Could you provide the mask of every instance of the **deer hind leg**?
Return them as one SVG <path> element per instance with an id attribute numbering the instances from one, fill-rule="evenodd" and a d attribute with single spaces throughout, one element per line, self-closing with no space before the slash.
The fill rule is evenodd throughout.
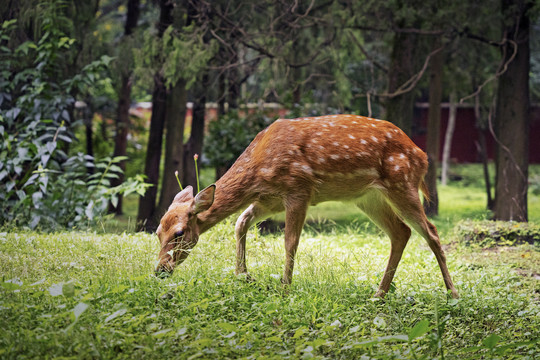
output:
<path id="1" fill-rule="evenodd" d="M 458 293 L 454 286 L 449 272 L 447 267 L 445 254 L 441 246 L 437 230 L 435 226 L 427 219 L 419 197 L 418 190 L 412 187 L 409 191 L 389 192 L 389 198 L 392 204 L 405 221 L 419 233 L 427 242 L 435 256 L 441 271 L 447 289 L 450 290 L 453 298 L 459 298 Z"/>
<path id="2" fill-rule="evenodd" d="M 375 191 L 361 198 L 357 205 L 376 225 L 388 235 L 391 241 L 391 250 L 387 265 L 382 279 L 375 297 L 383 297 L 388 291 L 403 253 L 403 251 L 407 244 L 411 234 L 410 228 L 404 223 L 387 202 L 383 195 Z"/>
<path id="3" fill-rule="evenodd" d="M 243 274 L 247 274 L 246 257 L 246 238 L 247 232 L 251 225 L 257 220 L 269 215 L 271 212 L 258 203 L 253 203 L 241 214 L 237 220 L 235 227 L 236 243 L 236 266 L 235 273 L 236 275 Z"/>
<path id="4" fill-rule="evenodd" d="M 285 232 L 285 267 L 282 282 L 283 284 L 287 285 L 291 284 L 294 266 L 296 252 L 298 247 L 299 241 L 309 204 L 309 196 L 301 196 L 295 195 L 294 197 L 290 197 L 285 200 L 286 217 Z"/>

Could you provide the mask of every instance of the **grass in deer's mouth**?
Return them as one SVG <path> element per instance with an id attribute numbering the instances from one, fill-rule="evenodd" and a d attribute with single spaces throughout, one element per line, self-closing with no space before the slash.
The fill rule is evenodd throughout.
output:
<path id="1" fill-rule="evenodd" d="M 283 241 L 280 234 L 249 234 L 247 245 L 248 270 L 257 281 L 249 282 L 234 276 L 235 250 L 232 219 L 205 233 L 188 259 L 168 279 L 156 279 L 152 274 L 159 247 L 156 237 L 151 235 L 99 235 L 91 233 L 67 233 L 43 234 L 28 232 L 0 233 L 0 320 L 0 353 L 3 358 L 27 357 L 128 358 L 267 358 L 298 357 L 358 358 L 363 355 L 374 358 L 436 358 L 458 359 L 482 356 L 513 358 L 532 358 L 539 356 L 534 343 L 540 336 L 539 282 L 514 270 L 515 262 L 494 258 L 489 262 L 482 261 L 481 253 L 455 245 L 447 254 L 450 269 L 462 298 L 458 300 L 448 300 L 435 258 L 423 240 L 414 235 L 406 249 L 391 291 L 383 301 L 373 299 L 389 253 L 389 240 L 376 231 L 362 232 L 350 227 L 339 227 L 333 232 L 322 232 L 308 226 L 301 239 L 292 287 L 284 292 L 280 282 L 284 259 Z M 529 246 L 518 247 L 520 268 L 537 265 L 540 255 Z"/>

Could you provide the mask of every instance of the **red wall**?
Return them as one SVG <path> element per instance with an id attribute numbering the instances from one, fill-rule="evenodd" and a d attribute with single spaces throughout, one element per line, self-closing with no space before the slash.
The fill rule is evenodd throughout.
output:
<path id="1" fill-rule="evenodd" d="M 479 131 L 475 126 L 474 108 L 470 107 L 462 107 L 458 109 L 456 120 L 456 125 L 452 141 L 451 154 L 451 159 L 456 162 L 463 163 L 479 162 L 480 160 L 475 142 L 479 140 Z M 529 138 L 529 163 L 540 163 L 540 107 L 536 106 L 531 108 L 531 120 Z M 425 151 L 428 108 L 423 106 L 415 108 L 415 119 L 412 140 Z M 441 118 L 440 155 L 442 158 L 442 149 L 448 121 L 448 107 L 442 108 Z M 485 133 L 488 152 L 488 157 L 493 160 L 494 156 L 495 141 L 488 128 Z"/>

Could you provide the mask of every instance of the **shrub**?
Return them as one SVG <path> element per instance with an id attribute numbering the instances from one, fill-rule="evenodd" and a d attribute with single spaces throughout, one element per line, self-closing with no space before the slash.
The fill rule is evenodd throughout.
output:
<path id="1" fill-rule="evenodd" d="M 534 224 L 519 222 L 489 221 L 490 220 L 477 221 L 465 220 L 457 224 L 455 229 L 460 241 L 468 245 L 474 245 L 482 247 L 503 246 L 510 246 L 527 243 L 538 245 L 540 238 L 540 226 Z"/>
<path id="2" fill-rule="evenodd" d="M 66 154 L 70 143 L 76 140 L 72 130 L 76 124 L 71 115 L 75 102 L 74 94 L 81 94 L 94 85 L 112 59 L 105 56 L 83 67 L 81 71 L 73 76 L 65 75 L 58 59 L 66 56 L 74 40 L 67 37 L 50 23 L 36 42 L 28 41 L 12 48 L 3 45 L 10 43 L 10 35 L 16 28 L 16 20 L 3 22 L 0 31 L 0 101 L 0 225 L 54 228 L 60 226 L 74 226 L 92 221 L 105 210 L 105 204 L 109 201 L 114 201 L 118 194 L 135 191 L 142 193 L 146 187 L 140 177 L 128 180 L 126 184 L 110 189 L 110 179 L 118 175 L 120 168 L 114 165 L 119 159 L 104 159 L 95 163 L 92 157 L 80 154 L 70 157 Z"/>
<path id="3" fill-rule="evenodd" d="M 230 167 L 241 154 L 259 132 L 269 125 L 273 120 L 269 117 L 260 113 L 241 115 L 235 110 L 229 112 L 217 120 L 210 123 L 207 137 L 204 142 L 204 152 L 211 166 L 218 167 Z"/>

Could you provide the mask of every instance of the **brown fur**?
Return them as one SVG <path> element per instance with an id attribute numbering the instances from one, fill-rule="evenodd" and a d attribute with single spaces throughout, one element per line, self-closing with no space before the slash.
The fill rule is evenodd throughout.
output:
<path id="1" fill-rule="evenodd" d="M 330 200 L 353 201 L 389 236 L 392 244 L 390 258 L 376 296 L 383 296 L 387 292 L 411 232 L 405 221 L 425 238 L 437 259 L 446 285 L 454 297 L 458 296 L 451 279 L 435 227 L 426 218 L 419 196 L 419 190 L 429 197 L 423 178 L 427 170 L 427 156 L 398 128 L 389 122 L 352 115 L 332 115 L 314 118 L 280 119 L 259 133 L 230 169 L 215 185 L 202 191 L 194 199 L 192 189 L 187 189 L 179 194 L 163 218 L 158 233 L 161 243 L 159 271 L 170 271 L 185 258 L 198 239 L 199 235 L 230 215 L 244 209 L 236 224 L 237 252 L 236 274 L 247 273 L 245 257 L 245 241 L 248 228 L 255 222 L 277 212 L 286 211 L 285 242 L 286 255 L 283 282 L 288 285 L 292 279 L 295 255 L 308 206 Z"/>

